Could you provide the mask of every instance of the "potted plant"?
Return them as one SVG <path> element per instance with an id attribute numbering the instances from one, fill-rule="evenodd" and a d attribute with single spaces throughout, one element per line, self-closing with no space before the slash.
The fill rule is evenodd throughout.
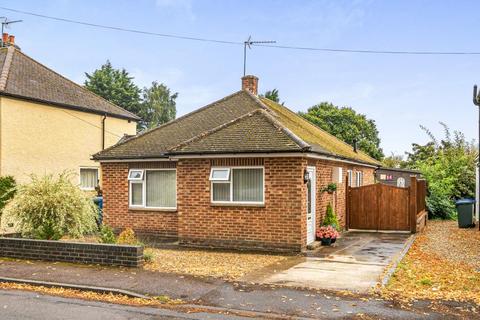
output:
<path id="1" fill-rule="evenodd" d="M 333 194 L 337 189 L 337 184 L 335 183 L 330 183 L 321 191 L 326 192 L 330 194 Z"/>
<path id="2" fill-rule="evenodd" d="M 335 213 L 331 204 L 330 202 L 327 206 L 326 213 L 325 217 L 322 224 L 324 226 L 329 226 L 329 225 L 337 229 L 339 228 L 339 223 Z"/>
<path id="3" fill-rule="evenodd" d="M 317 239 L 321 240 L 321 245 L 326 246 L 328 246 L 332 244 L 332 240 L 334 243 L 336 239 L 339 235 L 338 231 L 332 226 L 330 225 L 328 226 L 323 226 L 318 229 L 316 233 Z"/>

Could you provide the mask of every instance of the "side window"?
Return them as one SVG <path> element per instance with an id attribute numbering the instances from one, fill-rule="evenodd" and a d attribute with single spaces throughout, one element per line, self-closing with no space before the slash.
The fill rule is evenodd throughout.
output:
<path id="1" fill-rule="evenodd" d="M 98 185 L 98 168 L 80 168 L 80 188 L 84 190 L 95 190 L 95 189 Z"/>
<path id="2" fill-rule="evenodd" d="M 401 177 L 400 176 L 397 180 L 397 187 L 401 187 L 404 188 L 405 186 L 405 178 Z"/>

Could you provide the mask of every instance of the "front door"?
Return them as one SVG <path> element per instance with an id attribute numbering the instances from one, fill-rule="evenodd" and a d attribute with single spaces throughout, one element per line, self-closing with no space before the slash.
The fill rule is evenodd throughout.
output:
<path id="1" fill-rule="evenodd" d="M 316 185 L 316 174 L 315 167 L 307 167 L 307 172 L 309 178 L 307 182 L 307 220 L 307 244 L 312 243 L 315 239 L 315 234 L 316 230 L 315 225 L 315 198 L 316 191 L 315 193 Z"/>

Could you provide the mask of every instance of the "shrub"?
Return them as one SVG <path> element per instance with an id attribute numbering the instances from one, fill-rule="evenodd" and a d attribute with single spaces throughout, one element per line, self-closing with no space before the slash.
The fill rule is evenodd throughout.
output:
<path id="1" fill-rule="evenodd" d="M 136 240 L 135 232 L 130 228 L 125 228 L 119 235 L 117 239 L 117 243 L 120 244 L 135 245 L 139 243 L 137 239 Z"/>
<path id="2" fill-rule="evenodd" d="M 323 225 L 326 226 L 330 225 L 337 229 L 339 228 L 339 223 L 335 213 L 334 212 L 331 204 L 329 203 L 327 206 L 326 215 L 323 221 Z"/>
<path id="3" fill-rule="evenodd" d="M 112 228 L 106 225 L 103 225 L 100 229 L 99 235 L 100 237 L 100 241 L 101 243 L 112 244 L 116 243 L 116 237 Z"/>
<path id="4" fill-rule="evenodd" d="M 96 227 L 95 219 L 97 215 L 97 209 L 91 199 L 75 185 L 72 182 L 71 175 L 65 172 L 56 177 L 52 175 L 38 176 L 32 174 L 30 183 L 18 186 L 15 197 L 5 207 L 4 214 L 18 221 L 20 230 L 24 236 L 40 239 L 44 239 L 57 240 L 66 234 L 73 238 L 77 238 L 87 233 L 94 231 Z"/>
<path id="5" fill-rule="evenodd" d="M 15 194 L 16 188 L 16 184 L 15 179 L 11 176 L 4 176 L 0 177 L 0 216 L 7 202 L 12 199 Z"/>
<path id="6" fill-rule="evenodd" d="M 154 255 L 153 253 L 149 251 L 145 251 L 143 257 L 145 262 L 148 262 L 146 263 L 153 261 Z"/>

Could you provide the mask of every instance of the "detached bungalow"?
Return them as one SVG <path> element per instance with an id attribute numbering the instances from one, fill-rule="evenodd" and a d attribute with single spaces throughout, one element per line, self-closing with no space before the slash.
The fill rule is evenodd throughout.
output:
<path id="1" fill-rule="evenodd" d="M 332 203 L 343 226 L 345 225 L 345 202 L 346 180 L 355 185 L 374 184 L 374 170 L 380 165 L 377 161 L 315 126 L 282 105 L 257 96 L 258 77 L 246 76 L 242 78 L 242 90 L 161 126 L 123 141 L 94 155 L 94 159 L 102 164 L 105 222 L 115 228 L 132 227 L 136 232 L 164 238 L 178 239 L 181 245 L 247 249 L 299 251 L 315 240 L 315 232 L 325 213 L 327 204 Z M 337 183 L 337 191 L 331 194 L 323 191 L 332 182 Z"/>

